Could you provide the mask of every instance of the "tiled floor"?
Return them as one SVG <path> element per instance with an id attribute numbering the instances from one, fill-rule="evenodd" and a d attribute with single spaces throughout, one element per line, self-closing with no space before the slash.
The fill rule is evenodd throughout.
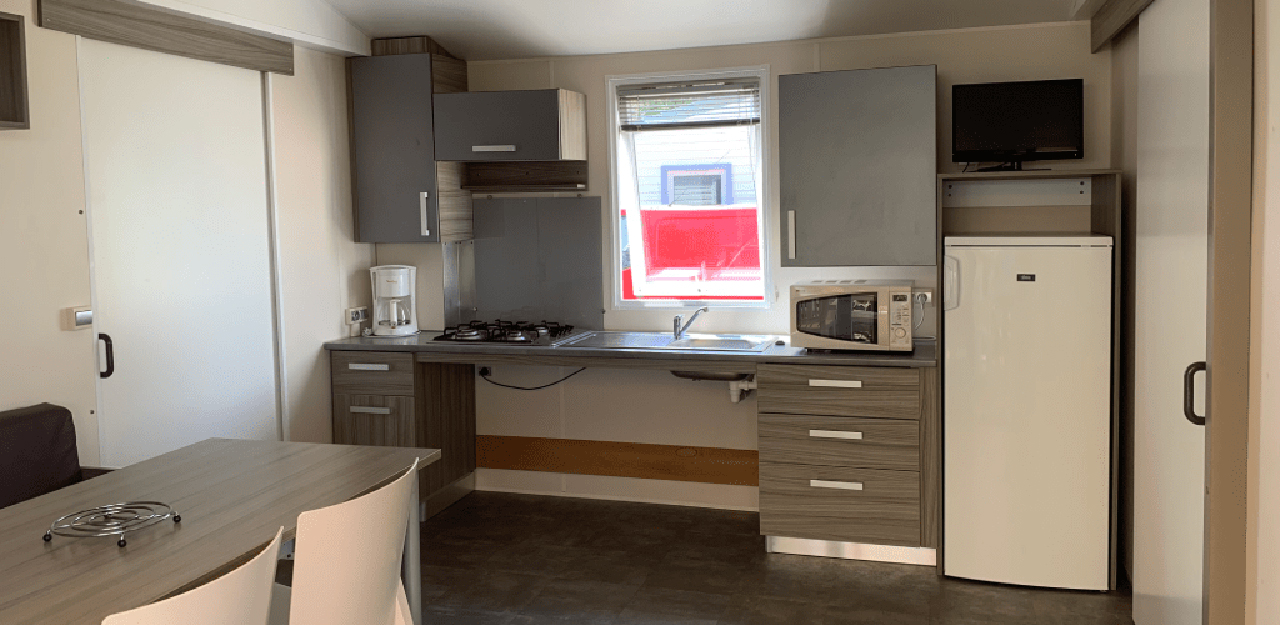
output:
<path id="1" fill-rule="evenodd" d="M 920 625 L 946 624 L 1129 625 L 1128 595 L 1034 590 L 940 578 L 930 568 L 771 554 L 765 554 L 756 514 L 683 507 L 476 492 L 423 524 L 424 623 L 527 624 L 555 623 L 608 624 L 833 624 Z"/>

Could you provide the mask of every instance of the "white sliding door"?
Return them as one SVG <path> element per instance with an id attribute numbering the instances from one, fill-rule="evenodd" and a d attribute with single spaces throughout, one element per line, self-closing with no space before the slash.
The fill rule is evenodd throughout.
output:
<path id="1" fill-rule="evenodd" d="M 209 437 L 276 439 L 277 407 L 262 80 L 257 72 L 89 40 L 80 39 L 79 60 L 97 331 L 112 337 L 115 374 L 98 382 L 103 465 L 124 466 Z"/>

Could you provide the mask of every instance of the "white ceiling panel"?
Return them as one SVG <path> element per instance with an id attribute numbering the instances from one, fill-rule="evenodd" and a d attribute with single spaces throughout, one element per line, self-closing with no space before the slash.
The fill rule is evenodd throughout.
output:
<path id="1" fill-rule="evenodd" d="M 330 0 L 331 4 L 372 37 L 429 35 L 457 56 L 470 60 L 480 60 L 609 53 L 751 43 L 811 38 L 1064 21 L 1071 19 L 1077 0 L 644 0 L 557 1 L 553 0 Z"/>

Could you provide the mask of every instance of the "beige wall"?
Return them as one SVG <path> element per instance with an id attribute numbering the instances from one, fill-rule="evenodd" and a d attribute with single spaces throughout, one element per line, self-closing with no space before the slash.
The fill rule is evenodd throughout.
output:
<path id="1" fill-rule="evenodd" d="M 606 76 L 767 65 L 772 76 L 768 112 L 770 161 L 766 188 L 769 233 L 778 233 L 778 153 L 776 76 L 780 74 L 936 63 L 939 77 L 939 172 L 959 171 L 950 160 L 950 86 L 955 83 L 1080 77 L 1085 80 L 1085 160 L 1045 164 L 1057 168 L 1105 168 L 1111 165 L 1111 52 L 1090 54 L 1088 23 L 1078 22 L 636 53 L 469 63 L 470 90 L 565 88 L 587 95 L 591 194 L 601 196 L 608 208 L 610 181 L 607 141 Z M 725 384 L 681 382 L 662 372 L 589 370 L 554 388 L 536 392 L 511 391 L 478 382 L 478 429 L 481 434 L 538 436 L 676 444 L 693 444 L 744 449 L 755 448 L 755 399 L 731 405 Z M 481 488 L 690 503 L 748 509 L 756 504 L 754 489 L 634 480 L 483 470 L 477 480 Z M 786 333 L 789 323 L 784 297 L 791 282 L 838 277 L 906 278 L 931 288 L 937 280 L 932 268 L 780 268 L 780 243 L 775 234 L 768 240 L 775 291 L 771 309 L 746 311 L 714 310 L 698 322 L 702 330 Z M 607 329 L 666 330 L 675 311 L 613 310 L 612 285 L 606 285 Z M 571 369 L 496 367 L 493 376 L 503 382 L 541 384 L 560 378 Z M 438 245 L 396 249 L 396 261 L 438 262 Z M 611 273 L 607 218 L 601 264 Z M 426 308 L 438 306 L 439 290 L 421 291 Z M 933 334 L 935 312 L 931 306 L 921 333 Z M 439 284 L 438 277 L 420 275 L 420 286 Z M 379 262 L 387 262 L 382 251 L 393 246 L 379 246 Z M 629 385 L 643 390 L 633 395 Z"/>
<path id="2" fill-rule="evenodd" d="M 88 245 L 86 223 L 75 38 L 33 26 L 34 4 L 31 0 L 0 0 L 0 11 L 26 16 L 27 60 L 30 91 L 31 130 L 0 131 L 0 302 L 8 317 L 8 330 L 0 335 L 0 410 L 43 402 L 67 406 L 74 414 L 82 464 L 98 464 L 98 429 L 95 415 L 96 381 L 94 336 L 92 330 L 62 331 L 59 325 L 60 308 L 91 305 Z"/>
<path id="3" fill-rule="evenodd" d="M 328 360 L 321 343 L 347 335 L 343 314 L 347 307 L 367 305 L 371 299 L 368 269 L 373 263 L 373 245 L 354 243 L 355 229 L 352 207 L 345 68 L 344 58 L 300 47 L 296 49 L 295 76 L 271 76 L 274 165 L 280 264 L 283 338 L 286 367 L 284 386 L 286 439 L 299 441 L 330 442 L 331 403 Z"/>

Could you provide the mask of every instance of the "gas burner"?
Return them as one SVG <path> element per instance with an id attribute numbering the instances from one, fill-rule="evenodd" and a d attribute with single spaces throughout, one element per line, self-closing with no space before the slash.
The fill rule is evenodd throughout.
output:
<path id="1" fill-rule="evenodd" d="M 475 320 L 447 329 L 445 334 L 435 337 L 437 341 L 504 343 L 508 344 L 537 345 L 549 346 L 553 338 L 561 338 L 573 331 L 573 326 L 543 320 L 539 322 L 521 321 L 513 321 L 498 319 L 491 322 Z"/>

